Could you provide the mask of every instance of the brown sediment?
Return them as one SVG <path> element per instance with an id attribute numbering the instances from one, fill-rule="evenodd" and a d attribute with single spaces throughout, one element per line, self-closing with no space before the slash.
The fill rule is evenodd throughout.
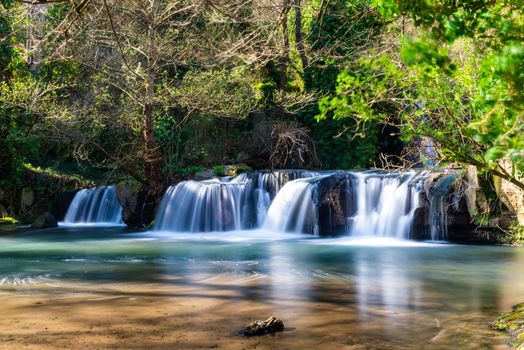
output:
<path id="1" fill-rule="evenodd" d="M 218 276 L 210 280 L 203 279 L 181 285 L 174 280 L 172 284 L 85 284 L 13 286 L 0 288 L 0 349 L 208 349 L 213 348 L 233 350 L 254 349 L 367 349 L 457 349 L 456 345 L 463 349 L 504 349 L 504 339 L 482 325 L 483 320 L 479 315 L 471 314 L 460 317 L 443 319 L 438 322 L 431 316 L 416 312 L 387 312 L 378 306 L 370 309 L 363 319 L 352 291 L 336 283 L 324 283 L 324 293 L 313 298 L 301 297 L 297 294 L 287 293 L 284 287 L 280 294 L 270 291 L 265 278 L 240 280 Z M 275 314 L 287 325 L 284 332 L 253 338 L 238 336 L 238 330 L 249 321 Z M 301 288 L 300 283 L 293 288 Z"/>

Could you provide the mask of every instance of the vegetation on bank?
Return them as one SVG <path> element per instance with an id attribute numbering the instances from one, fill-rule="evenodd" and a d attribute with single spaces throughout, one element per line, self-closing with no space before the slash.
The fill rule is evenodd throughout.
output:
<path id="1" fill-rule="evenodd" d="M 438 1 L 418 3 L 388 0 L 295 0 L 239 2 L 234 1 L 158 0 L 143 2 L 138 0 L 34 1 L 1 0 L 0 11 L 0 190 L 9 194 L 0 200 L 6 215 L 21 215 L 19 200 L 6 203 L 6 197 L 18 198 L 23 188 L 39 185 L 32 174 L 44 174 L 41 178 L 52 179 L 46 190 L 59 183 L 74 188 L 130 177 L 148 187 L 155 202 L 169 184 L 207 168 L 219 175 L 231 173 L 221 164 L 246 164 L 245 169 L 278 168 L 354 169 L 376 167 L 403 168 L 422 165 L 435 166 L 476 167 L 488 193 L 500 178 L 523 190 L 524 152 L 524 18 L 521 0 L 461 2 Z M 496 196 L 488 196 L 490 208 L 511 205 Z"/>

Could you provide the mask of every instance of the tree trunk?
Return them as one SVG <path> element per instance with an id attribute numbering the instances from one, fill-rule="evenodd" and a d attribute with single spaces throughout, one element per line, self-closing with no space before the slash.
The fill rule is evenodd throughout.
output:
<path id="1" fill-rule="evenodd" d="M 305 51 L 302 34 L 302 23 L 301 4 L 301 0 L 294 0 L 295 18 L 295 39 L 297 50 L 299 54 L 301 59 L 302 67 L 304 74 L 308 66 L 308 60 Z"/>
<path id="2" fill-rule="evenodd" d="M 287 22 L 287 17 L 289 10 L 289 0 L 283 0 L 282 21 L 281 21 L 283 40 L 283 50 L 280 62 L 280 69 L 281 67 L 280 73 L 279 90 L 284 91 L 287 80 L 287 68 L 289 60 L 289 50 L 290 52 L 289 43 L 289 32 Z"/>
<path id="3" fill-rule="evenodd" d="M 290 49 L 289 38 L 289 32 L 287 22 L 287 17 L 289 10 L 289 0 L 282 0 L 282 14 L 281 25 L 283 38 L 283 42 L 282 53 L 280 59 L 280 75 L 278 88 L 282 93 L 285 89 L 287 81 L 287 71 L 289 60 L 289 53 Z M 283 119 L 285 112 L 282 105 L 279 101 L 275 107 L 275 116 L 279 119 Z"/>
<path id="4" fill-rule="evenodd" d="M 151 8 L 150 23 L 148 23 L 147 46 L 147 65 L 145 85 L 145 94 L 142 114 L 144 123 L 143 127 L 145 167 L 145 174 L 146 180 L 150 189 L 150 193 L 156 203 L 159 201 L 163 193 L 164 188 L 163 179 L 161 171 L 161 165 L 162 161 L 154 133 L 154 120 L 155 86 L 157 58 L 155 38 L 155 26 L 154 19 L 156 16 L 157 6 L 155 1 L 152 1 Z"/>

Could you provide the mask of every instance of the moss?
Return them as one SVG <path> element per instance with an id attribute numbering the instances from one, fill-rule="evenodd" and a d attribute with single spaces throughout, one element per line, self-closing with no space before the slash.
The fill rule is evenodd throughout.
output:
<path id="1" fill-rule="evenodd" d="M 190 167 L 178 168 L 176 171 L 176 173 L 181 174 L 179 175 L 186 176 L 191 175 L 205 170 L 205 168 L 201 166 L 188 166 Z"/>
<path id="2" fill-rule="evenodd" d="M 505 331 L 509 333 L 511 337 L 508 343 L 518 349 L 524 349 L 524 303 L 521 303 L 514 306 L 511 312 L 501 314 L 498 319 L 494 321 L 491 325 L 492 328 L 499 331 Z"/>
<path id="3" fill-rule="evenodd" d="M 244 164 L 236 164 L 234 165 L 217 165 L 213 167 L 213 170 L 216 176 L 235 176 L 241 173 L 249 172 L 253 171 L 250 167 Z"/>
<path id="4" fill-rule="evenodd" d="M 213 170 L 215 175 L 218 176 L 226 176 L 225 170 L 225 166 L 223 165 L 215 165 L 217 166 L 213 166 Z"/>
<path id="5" fill-rule="evenodd" d="M 508 228 L 503 230 L 504 234 L 500 239 L 500 243 L 506 244 L 517 245 L 524 245 L 524 226 L 519 224 L 518 222 L 513 222 Z"/>
<path id="6" fill-rule="evenodd" d="M 18 222 L 17 220 L 11 217 L 4 217 L 0 218 L 0 225 L 10 225 L 17 224 Z"/>

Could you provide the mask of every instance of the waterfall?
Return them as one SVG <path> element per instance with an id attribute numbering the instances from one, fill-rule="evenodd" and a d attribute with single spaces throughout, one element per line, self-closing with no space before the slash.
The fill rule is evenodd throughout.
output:
<path id="1" fill-rule="evenodd" d="M 307 226 L 314 227 L 316 224 L 316 211 L 312 199 L 313 187 L 315 183 L 307 180 L 299 179 L 287 183 L 278 193 L 268 211 L 263 227 L 267 229 L 278 231 L 297 232 L 295 233 L 306 232 Z"/>
<path id="2" fill-rule="evenodd" d="M 207 180 L 202 182 L 192 181 L 185 181 L 169 188 L 163 198 L 156 218 L 155 230 L 162 231 L 189 232 L 204 232 L 238 230 L 242 229 L 246 214 L 243 210 L 246 199 L 246 188 L 250 187 L 250 183 L 233 181 L 225 182 L 217 180 Z"/>
<path id="3" fill-rule="evenodd" d="M 430 225 L 430 234 L 431 240 L 439 241 L 440 240 L 447 240 L 448 236 L 447 231 L 447 221 L 445 209 L 445 204 L 443 196 L 433 196 L 430 201 L 430 207 L 429 211 L 430 215 L 429 223 Z"/>
<path id="4" fill-rule="evenodd" d="M 271 203 L 282 187 L 288 182 L 295 179 L 315 176 L 319 173 L 302 170 L 280 170 L 276 171 L 264 171 L 252 173 L 244 173 L 232 178 L 213 179 L 199 182 L 195 181 L 185 181 L 169 188 L 163 198 L 156 217 L 155 230 L 160 231 L 187 232 L 200 232 L 229 231 L 261 227 L 264 222 Z"/>
<path id="5" fill-rule="evenodd" d="M 122 225 L 122 208 L 117 199 L 115 186 L 104 186 L 88 189 L 83 189 L 78 191 L 70 204 L 64 219 L 63 224 L 67 225 L 70 224 L 94 224 L 117 225 Z"/>
<path id="6" fill-rule="evenodd" d="M 309 233 L 327 235 L 371 236 L 407 239 L 411 238 L 441 240 L 446 240 L 446 223 L 444 210 L 444 197 L 439 193 L 426 201 L 424 186 L 428 173 L 415 171 L 392 173 L 372 171 L 358 172 L 339 171 L 335 172 L 318 172 L 283 170 L 279 171 L 264 171 L 242 174 L 238 176 L 204 181 L 185 181 L 169 188 L 163 198 L 156 217 L 155 230 L 175 232 L 201 232 L 234 231 L 259 228 L 281 232 Z M 417 212 L 418 222 L 416 235 L 414 231 L 414 219 Z M 427 222 L 426 217 L 430 217 L 431 223 Z"/>
<path id="7" fill-rule="evenodd" d="M 340 172 L 334 175 L 327 175 L 288 182 L 276 196 L 270 207 L 263 227 L 268 229 L 291 232 L 318 233 L 320 220 L 326 221 L 331 225 L 338 220 L 345 226 L 346 234 L 351 236 L 384 237 L 407 239 L 413 237 L 413 221 L 416 210 L 422 205 L 419 199 L 424 190 L 424 183 L 427 173 L 406 172 L 402 173 L 384 173 L 368 171 L 369 172 Z M 431 238 L 437 240 L 445 239 L 444 231 L 445 225 L 431 225 Z M 326 201 L 330 206 L 327 211 L 319 213 L 319 205 L 325 205 Z M 319 190 L 319 185 L 331 182 L 335 185 L 323 190 Z M 435 208 L 434 213 L 442 212 L 442 209 Z M 321 215 L 328 215 L 327 219 Z"/>
<path id="8" fill-rule="evenodd" d="M 419 194 L 422 190 L 423 176 L 419 176 L 414 172 L 386 174 L 365 173 L 353 173 L 355 181 L 352 185 L 357 190 L 353 195 L 356 199 L 356 214 L 348 218 L 348 233 L 353 236 L 375 236 L 405 238 L 410 238 L 414 213 L 419 206 Z"/>

